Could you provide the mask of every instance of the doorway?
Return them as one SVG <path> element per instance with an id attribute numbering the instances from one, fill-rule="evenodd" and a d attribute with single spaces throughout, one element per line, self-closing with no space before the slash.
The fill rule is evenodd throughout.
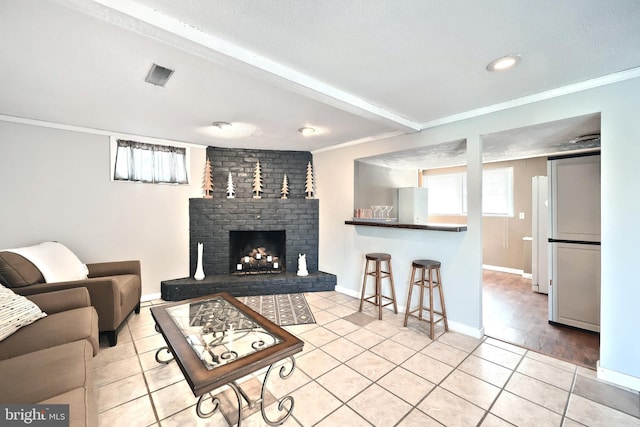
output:
<path id="1" fill-rule="evenodd" d="M 482 136 L 484 167 L 504 161 L 497 153 L 509 153 L 513 158 L 509 166 L 514 168 L 513 214 L 501 217 L 483 216 L 483 323 L 486 335 L 554 357 L 594 369 L 599 358 L 599 334 L 563 326 L 549 324 L 549 307 L 547 294 L 533 292 L 531 279 L 532 267 L 531 257 L 532 221 L 532 177 L 547 175 L 547 156 L 560 153 L 582 152 L 599 150 L 600 114 L 595 114 Z M 572 140 L 587 134 L 597 134 L 599 138 L 581 139 L 589 143 L 582 145 Z"/>
<path id="2" fill-rule="evenodd" d="M 483 321 L 486 335 L 496 339 L 518 345 L 540 353 L 596 370 L 596 364 L 599 359 L 600 338 L 598 334 L 568 327 L 549 324 L 547 319 L 548 307 L 548 296 L 531 291 L 531 280 L 518 274 L 495 271 L 484 269 L 483 274 Z"/>

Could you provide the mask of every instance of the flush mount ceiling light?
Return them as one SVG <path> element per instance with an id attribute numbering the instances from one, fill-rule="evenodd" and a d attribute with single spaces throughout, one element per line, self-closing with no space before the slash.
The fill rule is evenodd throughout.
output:
<path id="1" fill-rule="evenodd" d="M 316 132 L 317 131 L 313 128 L 309 127 L 302 127 L 297 130 L 302 134 L 302 135 L 306 137 L 310 136 Z"/>
<path id="2" fill-rule="evenodd" d="M 216 121 L 211 124 L 221 130 L 227 128 L 228 128 L 232 126 L 231 123 L 222 121 Z"/>
<path id="3" fill-rule="evenodd" d="M 514 67 L 521 60 L 521 56 L 516 54 L 507 55 L 500 58 L 496 59 L 488 64 L 486 68 L 489 71 L 502 71 L 510 69 Z"/>
<path id="4" fill-rule="evenodd" d="M 258 130 L 256 126 L 248 123 L 238 122 L 233 122 L 233 123 L 222 121 L 216 121 L 211 123 L 211 125 L 198 128 L 198 132 L 215 138 L 229 140 L 235 140 L 245 138 L 254 135 Z"/>

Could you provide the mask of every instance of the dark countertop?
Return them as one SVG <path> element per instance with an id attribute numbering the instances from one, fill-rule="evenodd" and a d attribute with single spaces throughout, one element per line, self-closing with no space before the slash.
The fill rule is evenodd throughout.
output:
<path id="1" fill-rule="evenodd" d="M 425 225 L 411 224 L 407 224 L 392 222 L 359 221 L 355 219 L 345 221 L 346 225 L 366 226 L 377 227 L 382 227 L 400 229 L 428 230 L 435 231 L 458 232 L 467 231 L 467 224 L 446 224 L 444 223 L 440 224 L 436 223 Z"/>

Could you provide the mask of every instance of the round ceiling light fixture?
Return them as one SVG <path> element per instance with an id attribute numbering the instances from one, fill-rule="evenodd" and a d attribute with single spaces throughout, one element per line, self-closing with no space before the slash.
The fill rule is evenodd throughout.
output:
<path id="1" fill-rule="evenodd" d="M 216 121 L 212 123 L 212 125 L 220 129 L 224 129 L 232 126 L 231 123 L 222 121 Z"/>
<path id="2" fill-rule="evenodd" d="M 507 55 L 496 59 L 489 63 L 486 68 L 487 70 L 492 72 L 495 71 L 504 71 L 512 68 L 518 64 L 521 59 L 521 55 L 515 54 L 510 54 L 512 55 Z"/>
<path id="3" fill-rule="evenodd" d="M 313 135 L 316 131 L 314 128 L 305 126 L 298 129 L 298 130 L 303 136 L 307 137 Z"/>
<path id="4" fill-rule="evenodd" d="M 211 125 L 199 128 L 200 133 L 216 138 L 228 140 L 241 139 L 254 135 L 257 130 L 256 126 L 248 123 L 238 122 L 233 122 L 233 123 L 222 121 L 216 121 L 211 123 Z"/>

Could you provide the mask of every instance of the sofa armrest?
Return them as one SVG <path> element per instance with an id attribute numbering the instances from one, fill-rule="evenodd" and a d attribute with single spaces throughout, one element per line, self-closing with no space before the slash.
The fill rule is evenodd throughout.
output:
<path id="1" fill-rule="evenodd" d="M 108 276 L 127 274 L 131 274 L 139 276 L 141 275 L 140 260 L 131 260 L 127 261 L 108 262 L 87 264 L 89 272 L 89 278 Z"/>
<path id="2" fill-rule="evenodd" d="M 83 287 L 76 287 L 78 288 L 73 288 L 31 295 L 27 296 L 27 298 L 36 304 L 43 311 L 48 314 L 51 314 L 78 308 L 91 306 L 89 291 Z"/>

